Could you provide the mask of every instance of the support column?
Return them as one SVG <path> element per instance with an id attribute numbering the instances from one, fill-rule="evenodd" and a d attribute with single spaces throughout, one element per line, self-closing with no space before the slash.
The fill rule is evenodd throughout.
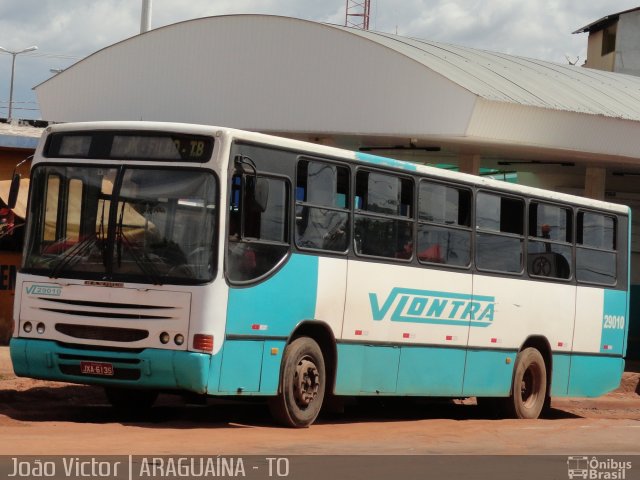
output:
<path id="1" fill-rule="evenodd" d="M 478 154 L 460 154 L 458 159 L 459 172 L 466 173 L 475 175 L 479 175 L 480 171 L 480 164 L 481 156 Z"/>
<path id="2" fill-rule="evenodd" d="M 599 200 L 604 200 L 605 196 L 606 169 L 601 167 L 587 167 L 585 175 L 585 182 L 584 195 L 585 197 Z"/>

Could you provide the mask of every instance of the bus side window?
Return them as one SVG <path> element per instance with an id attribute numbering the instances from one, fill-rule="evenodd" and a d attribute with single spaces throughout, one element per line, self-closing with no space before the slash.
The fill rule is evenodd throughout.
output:
<path id="1" fill-rule="evenodd" d="M 288 211 L 289 185 L 284 179 L 244 174 L 232 177 L 229 217 L 229 236 L 227 258 L 228 277 L 232 281 L 242 282 L 259 278 L 266 274 L 276 266 L 289 251 L 288 236 Z M 267 183 L 268 196 L 264 205 L 259 204 L 255 197 L 255 189 L 258 181 Z"/>
<path id="2" fill-rule="evenodd" d="M 522 273 L 523 261 L 524 223 L 524 203 L 522 199 L 482 192 L 478 192 L 476 203 L 476 264 L 479 269 L 509 273 Z"/>
<path id="3" fill-rule="evenodd" d="M 572 272 L 572 209 L 536 202 L 531 202 L 529 206 L 529 234 L 527 263 L 529 274 L 533 276 L 566 279 L 570 279 Z"/>
<path id="4" fill-rule="evenodd" d="M 435 263 L 466 267 L 470 265 L 471 239 L 470 217 L 471 213 L 471 191 L 467 189 L 449 186 L 429 181 L 421 181 L 419 188 L 418 221 L 419 219 L 417 252 L 418 260 L 423 263 Z"/>
<path id="5" fill-rule="evenodd" d="M 596 283 L 610 285 L 615 284 L 617 273 L 616 269 L 617 259 L 617 242 L 616 233 L 617 223 L 614 217 L 606 215 L 583 211 L 579 211 L 577 217 L 576 264 L 576 276 L 578 281 L 590 283 Z"/>
<path id="6" fill-rule="evenodd" d="M 347 250 L 349 243 L 349 227 L 350 216 L 347 203 L 349 196 L 349 172 L 346 167 L 320 162 L 303 159 L 298 162 L 296 194 L 296 245 L 300 248 L 316 249 L 339 252 L 343 252 Z"/>
<path id="7" fill-rule="evenodd" d="M 357 172 L 355 199 L 356 197 L 355 234 L 354 242 L 356 253 L 362 255 L 410 260 L 413 256 L 414 235 L 413 230 L 413 181 L 408 178 L 374 172 L 362 171 Z"/>

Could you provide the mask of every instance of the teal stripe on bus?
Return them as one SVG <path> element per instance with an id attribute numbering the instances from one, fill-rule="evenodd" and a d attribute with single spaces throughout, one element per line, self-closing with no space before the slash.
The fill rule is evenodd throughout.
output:
<path id="1" fill-rule="evenodd" d="M 629 320 L 628 315 L 628 295 L 626 290 L 604 290 L 604 299 L 602 325 L 602 330 L 600 346 L 600 353 L 611 354 L 624 355 L 624 343 Z"/>
<path id="2" fill-rule="evenodd" d="M 619 386 L 621 377 L 624 370 L 624 359 L 620 357 L 611 357 L 595 354 L 597 355 L 572 355 L 570 371 L 570 376 L 568 396 L 575 397 L 596 397 L 602 395 L 615 389 Z"/>
<path id="3" fill-rule="evenodd" d="M 571 354 L 567 352 L 560 353 L 558 352 L 553 354 L 552 361 L 551 396 L 567 396 L 568 392 L 570 368 L 571 364 Z"/>
<path id="4" fill-rule="evenodd" d="M 270 278 L 253 286 L 238 288 L 230 287 L 229 292 L 226 335 L 242 335 L 289 336 L 297 324 L 304 320 L 314 319 L 316 306 L 318 283 L 319 260 L 317 256 L 292 254 L 284 266 Z"/>
<path id="5" fill-rule="evenodd" d="M 355 159 L 372 164 L 377 166 L 386 167 L 391 167 L 405 170 L 413 172 L 417 171 L 416 165 L 411 163 L 397 160 L 375 155 L 359 152 L 355 152 Z"/>
<path id="6" fill-rule="evenodd" d="M 507 397 L 510 393 L 515 362 L 517 351 L 477 350 L 469 349 L 467 354 L 464 381 L 463 396 L 480 396 L 487 397 L 491 396 L 502 397 Z"/>
<path id="7" fill-rule="evenodd" d="M 505 396 L 509 394 L 516 351 L 468 350 L 461 348 L 455 348 L 407 346 L 378 346 L 352 343 L 338 345 L 338 367 L 336 379 L 336 394 L 353 395 L 462 396 L 461 395 Z M 506 358 L 511 358 L 512 362 L 507 362 Z"/>

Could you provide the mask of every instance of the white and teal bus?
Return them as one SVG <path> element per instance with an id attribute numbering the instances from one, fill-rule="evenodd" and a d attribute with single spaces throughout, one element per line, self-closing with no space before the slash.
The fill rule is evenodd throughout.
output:
<path id="1" fill-rule="evenodd" d="M 630 212 L 626 207 L 360 153 L 232 129 L 168 123 L 106 122 L 50 126 L 46 129 L 33 159 L 24 258 L 17 280 L 11 355 L 16 375 L 103 386 L 112 405 L 125 408 L 150 408 L 159 392 L 189 392 L 206 396 L 264 397 L 278 422 L 295 428 L 312 424 L 327 397 L 356 396 L 477 397 L 518 418 L 537 418 L 551 396 L 596 396 L 617 388 L 623 371 L 628 317 Z"/>

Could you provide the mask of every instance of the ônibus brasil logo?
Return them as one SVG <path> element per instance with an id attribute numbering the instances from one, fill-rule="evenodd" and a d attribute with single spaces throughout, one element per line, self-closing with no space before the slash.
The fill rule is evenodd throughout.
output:
<path id="1" fill-rule="evenodd" d="M 58 286 L 50 285 L 41 285 L 33 284 L 26 288 L 26 293 L 29 295 L 57 296 L 61 296 L 62 287 Z"/>
<path id="2" fill-rule="evenodd" d="M 632 462 L 617 458 L 607 458 L 603 459 L 594 456 L 590 458 L 587 456 L 569 456 L 567 460 L 568 472 L 568 478 L 572 480 L 576 478 L 580 478 L 586 480 L 625 480 L 627 471 L 632 469 Z"/>
<path id="3" fill-rule="evenodd" d="M 381 303 L 377 293 L 369 293 L 369 297 L 373 320 L 381 321 L 389 317 L 392 322 L 404 322 L 451 325 L 469 325 L 477 327 L 487 327 L 493 322 L 495 307 L 495 297 L 445 292 L 410 289 L 397 287 L 392 289 L 388 296 Z"/>

